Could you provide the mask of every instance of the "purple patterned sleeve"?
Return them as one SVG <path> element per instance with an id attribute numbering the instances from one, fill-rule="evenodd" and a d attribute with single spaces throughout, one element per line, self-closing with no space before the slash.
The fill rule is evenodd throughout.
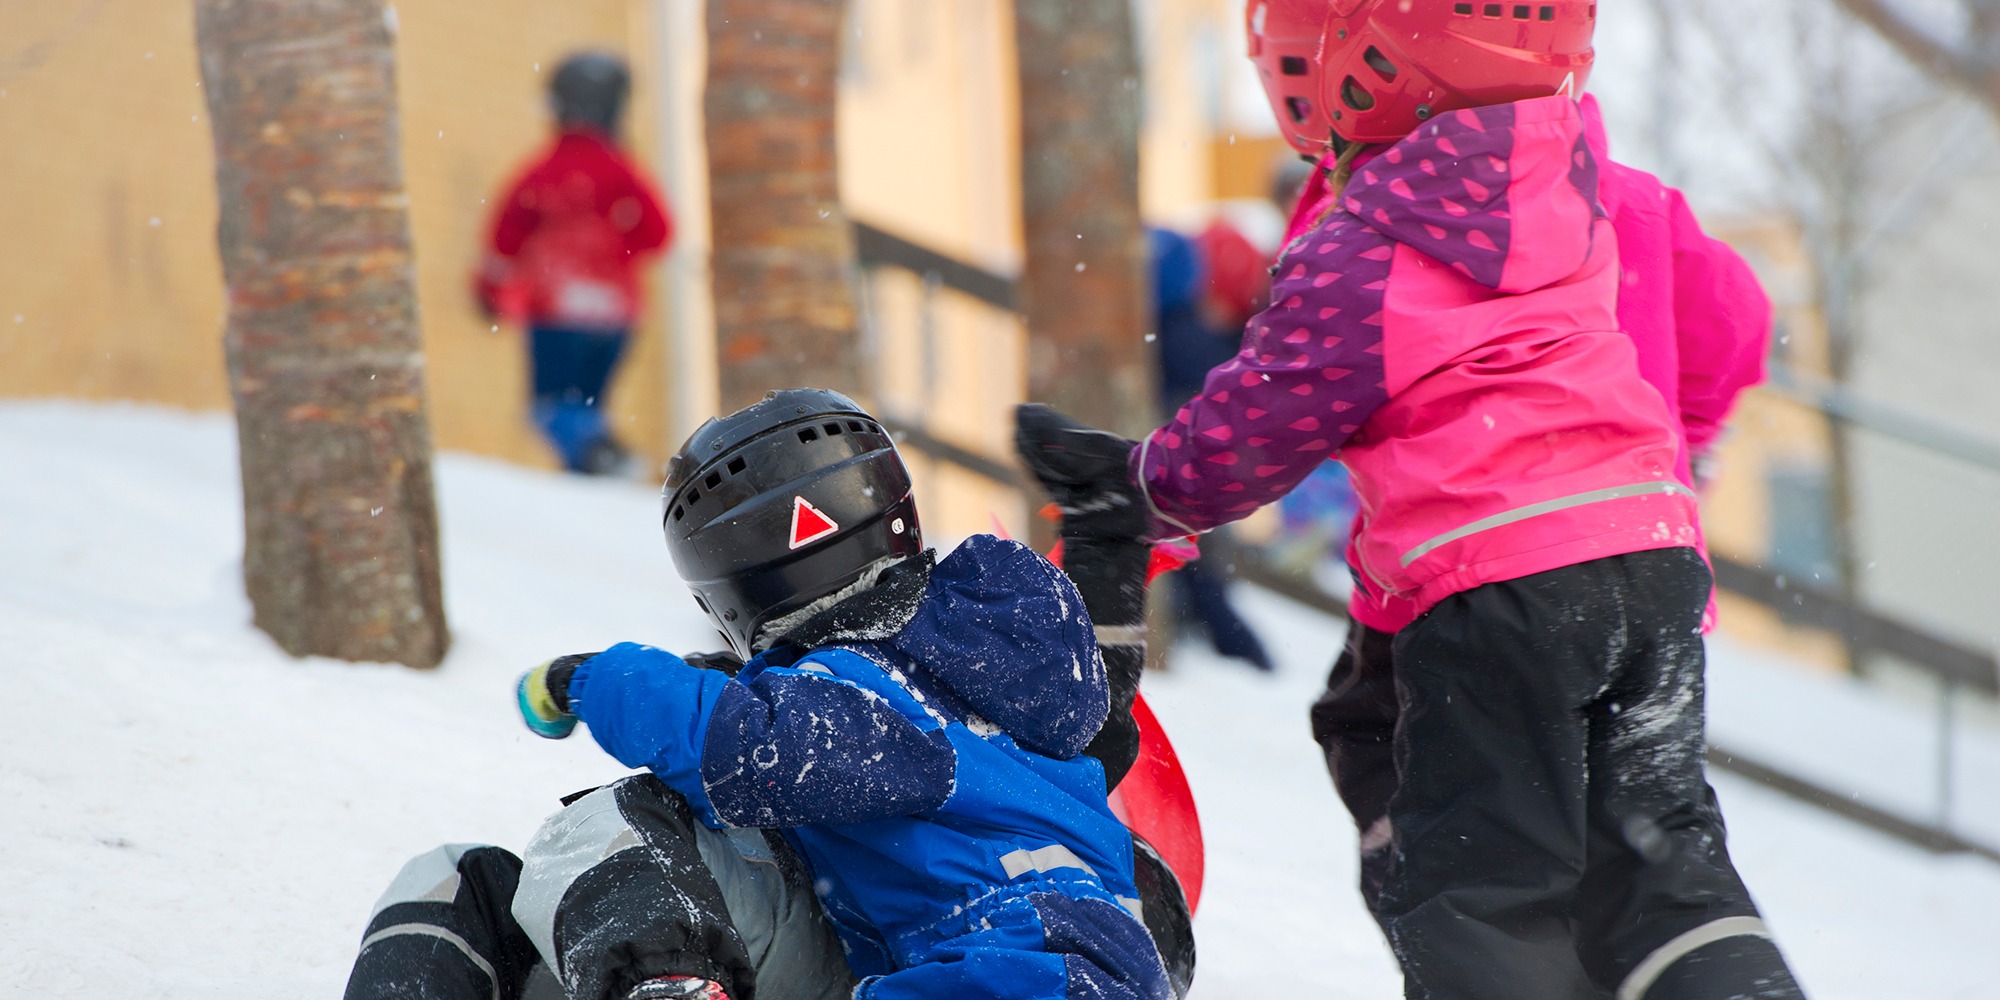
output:
<path id="1" fill-rule="evenodd" d="M 1350 438 L 1387 397 L 1383 355 L 1383 301 L 1395 249 L 1388 239 L 1343 213 L 1299 239 L 1280 258 L 1271 306 L 1248 323 L 1241 353 L 1209 373 L 1203 390 L 1166 425 L 1152 433 L 1135 452 L 1135 476 L 1145 489 L 1166 534 L 1203 531 L 1240 518 L 1285 494 Z"/>
<path id="2" fill-rule="evenodd" d="M 1509 197 L 1513 107 L 1504 105 L 1442 117 L 1384 152 L 1378 159 L 1362 167 L 1342 204 L 1350 213 L 1487 287 L 1499 287 L 1511 252 L 1513 222 Z"/>

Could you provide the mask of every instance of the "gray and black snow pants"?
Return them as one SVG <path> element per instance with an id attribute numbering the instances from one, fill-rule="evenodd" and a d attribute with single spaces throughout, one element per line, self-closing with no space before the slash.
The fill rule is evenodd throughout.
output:
<path id="1" fill-rule="evenodd" d="M 713 831 L 695 820 L 685 801 L 650 775 L 639 774 L 574 799 L 541 827 L 522 860 L 496 846 L 456 845 L 435 849 L 410 861 L 376 905 L 346 989 L 346 1000 L 615 1000 L 641 981 L 662 976 L 694 976 L 719 982 L 734 1000 L 832 1000 L 849 996 L 854 983 L 837 940 L 821 915 L 804 867 L 781 837 L 758 830 Z"/>
<path id="2" fill-rule="evenodd" d="M 1802 996 L 1729 858 L 1721 813 L 1704 774 L 1702 615 L 1711 577 L 1692 549 L 1666 549 L 1603 559 L 1455 594 L 1394 636 L 1355 625 L 1311 718 L 1335 784 L 1361 832 L 1362 891 L 1405 971 L 1407 996 L 1429 1000 L 1473 998 L 1664 1000 L 1783 1000 Z"/>

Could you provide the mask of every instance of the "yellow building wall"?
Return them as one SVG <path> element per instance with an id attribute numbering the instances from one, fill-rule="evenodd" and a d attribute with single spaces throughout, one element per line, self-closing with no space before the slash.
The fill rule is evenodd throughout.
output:
<path id="1" fill-rule="evenodd" d="M 0 378 L 0 397 L 57 396 L 132 400 L 212 410 L 229 404 L 221 344 L 225 305 L 214 234 L 216 215 L 211 137 L 196 58 L 191 4 L 142 0 L 40 0 L 0 4 L 0 193 Z M 542 86 L 560 55 L 582 45 L 622 51 L 646 36 L 646 0 L 496 0 L 473 5 L 442 0 L 404 0 L 395 7 L 405 169 L 427 354 L 432 425 L 439 445 L 542 465 L 550 461 L 526 419 L 524 348 L 516 331 L 493 331 L 471 307 L 467 281 L 484 241 L 488 198 L 549 133 Z M 664 350 L 658 330 L 643 325 L 612 395 L 613 418 L 623 435 L 648 452 L 663 456 Z M 651 99 L 641 82 L 631 115 L 633 148 L 645 163 Z"/>
<path id="2" fill-rule="evenodd" d="M 41 0 L 0 4 L 0 246 L 0 396 L 69 396 L 93 399 L 135 399 L 203 409 L 227 405 L 220 335 L 224 307 L 214 231 L 216 213 L 210 137 L 194 52 L 192 6 L 139 0 Z"/>

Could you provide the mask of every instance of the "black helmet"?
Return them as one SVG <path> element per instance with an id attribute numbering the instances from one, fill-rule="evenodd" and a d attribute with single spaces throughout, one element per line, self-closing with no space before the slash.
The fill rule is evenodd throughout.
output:
<path id="1" fill-rule="evenodd" d="M 671 460 L 663 493 L 665 535 L 674 564 L 702 607 L 739 655 L 747 657 L 771 644 L 783 632 L 773 625 L 873 585 L 886 569 L 924 551 L 910 478 L 890 435 L 851 399 L 827 389 L 795 389 L 773 392 L 757 404 L 703 424 Z"/>
<path id="2" fill-rule="evenodd" d="M 550 83 L 550 96 L 555 116 L 563 125 L 579 124 L 593 126 L 607 133 L 614 132 L 630 88 L 630 75 L 622 59 L 606 52 L 588 51 L 570 55 L 556 69 Z"/>

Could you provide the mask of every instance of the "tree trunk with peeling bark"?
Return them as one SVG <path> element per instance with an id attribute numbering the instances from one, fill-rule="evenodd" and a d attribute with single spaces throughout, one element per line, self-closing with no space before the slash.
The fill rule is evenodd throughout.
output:
<path id="1" fill-rule="evenodd" d="M 838 0 L 709 0 L 707 10 L 709 61 L 705 103 L 713 238 L 713 281 L 722 407 L 729 411 L 757 401 L 769 390 L 798 386 L 828 387 L 859 396 L 864 392 L 858 334 L 853 237 L 839 202 L 835 137 L 837 85 L 843 4 Z"/>
<path id="2" fill-rule="evenodd" d="M 1090 424 L 1133 435 L 1147 431 L 1156 424 L 1146 298 L 1147 249 L 1139 208 L 1139 73 L 1129 0 L 1016 0 L 1014 13 L 1019 59 L 1023 217 L 1026 258 L 1021 292 L 1030 341 L 1028 394 Z"/>
<path id="3" fill-rule="evenodd" d="M 441 599 L 438 536 L 410 237 L 401 168 L 391 28 L 380 0 L 195 0 L 197 40 L 215 152 L 220 215 L 218 236 L 229 305 L 225 342 L 229 378 L 238 421 L 245 516 L 244 576 L 256 623 L 291 654 L 435 667 L 450 644 Z"/>

